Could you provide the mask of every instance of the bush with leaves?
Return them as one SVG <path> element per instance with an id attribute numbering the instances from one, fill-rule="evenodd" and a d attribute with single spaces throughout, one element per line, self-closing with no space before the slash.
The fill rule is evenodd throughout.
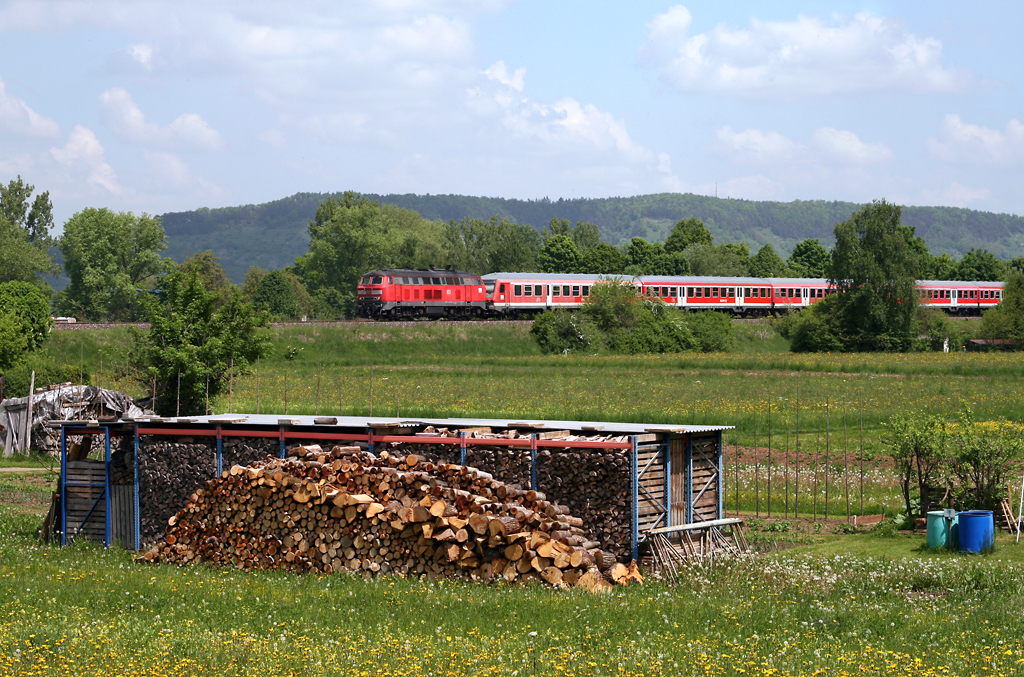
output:
<path id="1" fill-rule="evenodd" d="M 218 308 L 218 293 L 207 291 L 194 269 L 189 275 L 177 270 L 164 278 L 165 300 L 162 304 L 147 298 L 147 309 L 151 328 L 147 333 L 130 327 L 135 343 L 132 352 L 142 386 L 149 391 L 152 379 L 156 378 L 157 412 L 162 415 L 192 415 L 205 413 L 207 400 L 215 397 L 226 389 L 230 370 L 236 376 L 244 374 L 256 359 L 269 353 L 270 337 L 263 329 L 269 327 L 269 317 L 265 311 L 256 311 L 241 299 L 240 291 L 233 287 L 229 301 Z"/>
<path id="2" fill-rule="evenodd" d="M 543 352 L 553 354 L 568 354 L 588 350 L 594 345 L 596 339 L 592 336 L 593 330 L 584 321 L 580 313 L 563 309 L 558 309 L 540 314 L 532 324 L 530 332 Z"/>
<path id="3" fill-rule="evenodd" d="M 918 508 L 918 516 L 925 517 L 935 497 L 929 495 L 929 489 L 938 482 L 949 461 L 948 435 L 944 420 L 940 417 L 911 411 L 893 415 L 884 425 L 884 442 L 899 474 L 901 490 L 908 517 L 914 517 L 914 507 Z"/>
<path id="4" fill-rule="evenodd" d="M 16 366 L 4 371 L 5 384 L 4 397 L 26 397 L 32 380 L 32 373 L 35 373 L 34 383 L 36 388 L 57 384 L 66 383 L 78 384 L 81 378 L 86 386 L 92 383 L 91 375 L 87 368 L 80 369 L 79 363 L 72 364 L 60 363 L 58 359 L 44 351 L 38 351 L 27 356 Z"/>
<path id="5" fill-rule="evenodd" d="M 954 484 L 955 497 L 958 506 L 964 509 L 996 509 L 1005 492 L 1010 473 L 1024 457 L 1024 428 L 1021 424 L 1003 420 L 980 422 L 976 421 L 972 410 L 965 406 L 960 413 L 956 422 L 951 428 L 951 455 L 949 472 Z"/>
<path id="6" fill-rule="evenodd" d="M 37 349 L 43 344 L 52 328 L 49 296 L 36 284 L 20 281 L 11 281 L 0 284 L 0 369 L 6 369 L 15 365 L 28 353 Z"/>
<path id="7" fill-rule="evenodd" d="M 776 324 L 779 333 L 790 342 L 790 350 L 794 352 L 840 352 L 844 346 L 840 324 L 834 308 L 836 301 L 834 296 L 828 296 L 806 309 L 780 317 Z"/>
<path id="8" fill-rule="evenodd" d="M 696 348 L 702 352 L 724 352 L 730 350 L 734 344 L 734 329 L 731 319 L 723 313 L 712 311 L 704 311 L 685 314 L 685 321 L 694 338 Z"/>

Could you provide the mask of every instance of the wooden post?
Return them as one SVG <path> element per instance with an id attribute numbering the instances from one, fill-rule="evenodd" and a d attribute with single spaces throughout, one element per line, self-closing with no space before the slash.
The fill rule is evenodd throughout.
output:
<path id="1" fill-rule="evenodd" d="M 396 418 L 400 417 L 400 379 L 396 379 Z"/>
<path id="2" fill-rule="evenodd" d="M 818 464 L 820 457 L 820 429 L 816 428 L 815 432 L 816 440 L 814 463 L 814 481 L 813 485 L 814 489 L 814 499 L 813 518 L 816 522 L 818 512 L 819 474 Z"/>
<path id="3" fill-rule="evenodd" d="M 152 380 L 152 408 L 154 415 L 157 411 L 157 403 L 156 380 L 155 375 Z"/>
<path id="4" fill-rule="evenodd" d="M 97 378 L 97 387 L 102 388 L 103 361 L 101 357 Z"/>
<path id="5" fill-rule="evenodd" d="M 260 358 L 257 356 L 256 377 L 256 410 L 257 416 L 260 412 Z"/>
<path id="6" fill-rule="evenodd" d="M 285 372 L 284 379 L 284 413 L 287 414 L 288 412 L 288 377 L 287 372 Z"/>
<path id="7" fill-rule="evenodd" d="M 319 416 L 319 409 L 320 391 L 322 368 L 322 360 L 318 362 L 318 372 L 316 389 L 315 402 L 315 416 Z"/>
<path id="8" fill-rule="evenodd" d="M 84 341 L 80 345 L 80 386 L 84 386 Z"/>
<path id="9" fill-rule="evenodd" d="M 177 373 L 177 378 L 176 401 L 176 416 L 180 416 L 180 368 Z"/>
<path id="10" fill-rule="evenodd" d="M 24 451 L 27 456 L 30 452 L 31 438 L 32 417 L 35 373 L 33 369 L 30 379 L 30 387 L 28 395 L 27 412 L 23 444 Z"/>

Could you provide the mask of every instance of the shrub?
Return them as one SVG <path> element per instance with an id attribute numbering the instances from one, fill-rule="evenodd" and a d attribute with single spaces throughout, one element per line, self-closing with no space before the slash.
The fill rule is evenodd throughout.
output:
<path id="1" fill-rule="evenodd" d="M 703 352 L 723 352 L 732 348 L 734 343 L 734 329 L 731 319 L 725 314 L 713 311 L 703 311 L 687 315 L 686 323 L 693 335 L 697 349 Z"/>
<path id="2" fill-rule="evenodd" d="M 540 314 L 533 322 L 530 332 L 534 337 L 543 352 L 554 354 L 567 354 L 590 348 L 594 342 L 591 329 L 586 327 L 582 317 L 577 313 L 562 309 L 558 309 Z"/>

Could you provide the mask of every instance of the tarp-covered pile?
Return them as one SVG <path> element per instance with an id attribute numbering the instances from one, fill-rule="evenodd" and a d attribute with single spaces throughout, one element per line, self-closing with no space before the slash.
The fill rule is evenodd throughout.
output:
<path id="1" fill-rule="evenodd" d="M 9 457 L 16 453 L 26 453 L 31 448 L 48 453 L 54 453 L 59 450 L 60 440 L 59 428 L 49 426 L 50 421 L 69 420 L 98 420 L 109 417 L 130 418 L 143 417 L 154 414 L 137 406 L 129 396 L 122 392 L 90 386 L 63 384 L 50 387 L 43 392 L 38 392 L 31 397 L 31 432 L 27 436 L 26 429 L 30 397 L 5 399 L 0 404 L 0 427 L 4 442 L 3 457 Z"/>

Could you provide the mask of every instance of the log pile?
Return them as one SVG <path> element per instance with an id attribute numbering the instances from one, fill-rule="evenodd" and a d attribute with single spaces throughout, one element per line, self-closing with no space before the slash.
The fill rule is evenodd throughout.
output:
<path id="1" fill-rule="evenodd" d="M 216 474 L 216 451 L 213 445 L 159 440 L 141 447 L 139 460 L 140 508 L 141 539 L 143 543 L 149 543 L 164 536 L 168 518 L 180 510 L 194 491 Z"/>
<path id="2" fill-rule="evenodd" d="M 591 590 L 606 590 L 612 582 L 641 581 L 637 568 L 618 563 L 614 554 L 601 549 L 579 517 L 541 493 L 498 480 L 483 470 L 442 461 L 435 464 L 416 454 L 395 454 L 384 451 L 377 457 L 357 447 L 336 447 L 328 453 L 316 445 L 291 449 L 287 459 L 267 458 L 246 467 L 235 465 L 191 494 L 185 508 L 168 519 L 167 536 L 143 557 L 147 560 L 184 564 L 202 561 L 248 569 L 282 569 L 296 571 L 387 573 L 511 581 L 541 580 L 556 586 L 574 585 Z"/>
<path id="3" fill-rule="evenodd" d="M 235 465 L 247 466 L 268 456 L 279 456 L 280 448 L 278 440 L 265 438 L 225 438 L 222 444 L 222 468 L 229 468 Z"/>

